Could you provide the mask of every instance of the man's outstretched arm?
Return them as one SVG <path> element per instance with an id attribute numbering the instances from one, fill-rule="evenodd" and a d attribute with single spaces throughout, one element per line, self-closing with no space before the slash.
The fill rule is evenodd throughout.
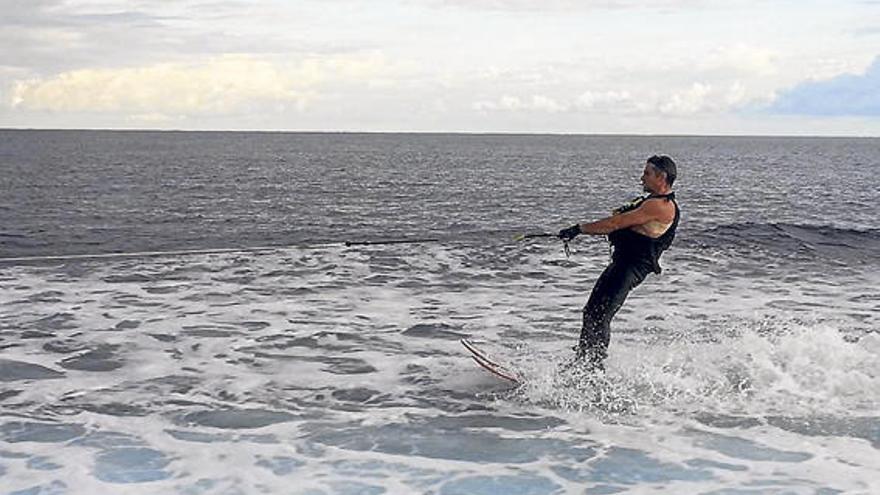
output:
<path id="1" fill-rule="evenodd" d="M 646 201 L 636 209 L 604 218 L 600 220 L 588 223 L 581 223 L 571 227 L 560 232 L 560 237 L 566 237 L 571 238 L 578 233 L 597 235 L 603 235 L 618 230 L 644 224 L 653 221 L 663 221 L 664 215 L 664 211 L 658 201 Z"/>

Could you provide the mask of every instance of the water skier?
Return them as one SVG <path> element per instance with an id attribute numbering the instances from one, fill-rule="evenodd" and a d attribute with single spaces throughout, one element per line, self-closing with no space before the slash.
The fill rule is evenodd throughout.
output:
<path id="1" fill-rule="evenodd" d="M 624 302 L 629 292 L 643 282 L 649 273 L 662 273 L 658 258 L 672 244 L 679 221 L 680 212 L 672 187 L 677 175 L 675 162 L 669 157 L 656 155 L 647 159 L 641 181 L 646 194 L 614 210 L 612 216 L 590 223 L 580 223 L 560 231 L 558 236 L 567 241 L 581 234 L 606 235 L 613 248 L 611 262 L 598 278 L 583 311 L 583 322 L 575 359 L 571 364 L 583 362 L 591 368 L 599 370 L 604 369 L 603 365 L 610 339 L 610 322 Z"/>

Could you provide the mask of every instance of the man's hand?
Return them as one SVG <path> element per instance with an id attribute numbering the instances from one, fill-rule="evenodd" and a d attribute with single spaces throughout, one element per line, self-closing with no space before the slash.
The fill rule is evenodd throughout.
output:
<path id="1" fill-rule="evenodd" d="M 579 224 L 576 224 L 572 226 L 559 231 L 558 236 L 561 240 L 569 241 L 573 239 L 582 233 Z"/>

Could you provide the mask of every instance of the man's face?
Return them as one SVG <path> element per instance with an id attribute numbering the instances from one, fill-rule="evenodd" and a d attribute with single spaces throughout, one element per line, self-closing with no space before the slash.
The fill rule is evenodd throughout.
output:
<path id="1" fill-rule="evenodd" d="M 661 191 L 665 184 L 665 172 L 660 171 L 650 163 L 646 163 L 641 180 L 645 192 L 654 193 Z"/>

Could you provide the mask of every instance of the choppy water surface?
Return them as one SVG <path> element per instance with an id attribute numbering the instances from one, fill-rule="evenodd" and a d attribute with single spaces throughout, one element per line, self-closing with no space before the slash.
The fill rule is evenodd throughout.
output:
<path id="1" fill-rule="evenodd" d="M 3 258 L 283 245 L 261 252 L 0 261 L 0 489 L 4 493 L 417 493 L 455 494 L 640 493 L 875 493 L 880 491 L 880 334 L 880 233 L 868 179 L 878 165 L 878 140 L 473 136 L 191 134 L 3 132 L 0 153 Z M 604 378 L 556 371 L 577 337 L 580 307 L 608 257 L 602 240 L 578 239 L 569 260 L 555 241 L 512 242 L 513 232 L 547 230 L 602 213 L 636 193 L 642 159 L 658 151 L 673 154 L 681 166 L 680 200 L 686 216 L 676 244 L 663 260 L 664 272 L 635 291 L 614 323 L 610 361 Z M 513 389 L 474 366 L 457 341 L 466 335 L 527 375 L 525 385 Z M 432 243 L 347 247 L 338 241 L 402 236 L 440 238 Z"/>

